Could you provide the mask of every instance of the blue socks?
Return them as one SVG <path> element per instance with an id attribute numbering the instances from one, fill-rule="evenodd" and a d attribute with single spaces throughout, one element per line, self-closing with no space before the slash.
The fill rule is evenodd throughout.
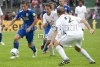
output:
<path id="1" fill-rule="evenodd" d="M 44 38 L 43 43 L 44 46 L 46 44 L 46 40 Z"/>
<path id="2" fill-rule="evenodd" d="M 47 45 L 48 47 L 47 43 L 43 50 L 43 52 L 46 52 L 48 49 Z"/>
<path id="3" fill-rule="evenodd" d="M 19 42 L 14 42 L 14 48 L 18 49 L 19 45 Z"/>
<path id="4" fill-rule="evenodd" d="M 35 45 L 31 45 L 33 46 L 29 48 L 35 53 L 36 52 L 36 48 Z"/>
<path id="5" fill-rule="evenodd" d="M 2 40 L 2 33 L 0 33 L 0 43 Z"/>

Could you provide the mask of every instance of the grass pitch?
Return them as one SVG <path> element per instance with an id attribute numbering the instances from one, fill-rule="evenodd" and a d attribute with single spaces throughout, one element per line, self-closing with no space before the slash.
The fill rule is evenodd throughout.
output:
<path id="1" fill-rule="evenodd" d="M 48 50 L 46 54 L 42 54 L 42 50 L 40 48 L 43 38 L 38 38 L 38 34 L 42 34 L 44 32 L 42 31 L 36 31 L 34 40 L 34 44 L 35 44 L 38 50 L 37 57 L 33 59 L 32 56 L 32 52 L 28 47 L 25 37 L 19 41 L 19 58 L 14 60 L 11 60 L 10 58 L 11 54 L 10 56 L 10 51 L 13 47 L 13 42 L 14 34 L 15 36 L 16 32 L 3 32 L 3 41 L 6 45 L 4 46 L 0 45 L 0 67 L 59 67 L 58 65 L 62 60 L 62 59 L 58 53 L 55 49 L 56 48 L 54 48 L 56 56 L 54 57 L 50 57 L 50 54 Z M 86 58 L 85 58 L 79 53 L 74 50 L 74 46 L 72 45 L 73 47 L 72 48 L 64 47 L 64 49 L 67 55 L 70 59 L 70 63 L 63 66 L 64 67 L 100 67 L 100 51 L 99 53 L 100 49 L 100 29 L 96 29 L 94 34 L 93 35 L 89 34 L 89 32 L 90 31 L 86 30 L 84 36 L 85 34 L 85 41 L 84 39 L 82 47 L 90 54 L 90 55 L 96 62 L 96 64 L 89 64 L 89 63 Z"/>

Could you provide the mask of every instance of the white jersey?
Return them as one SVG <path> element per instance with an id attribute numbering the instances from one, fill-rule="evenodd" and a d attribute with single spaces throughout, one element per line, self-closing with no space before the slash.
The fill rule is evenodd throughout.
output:
<path id="1" fill-rule="evenodd" d="M 77 16 L 83 19 L 85 19 L 85 14 L 87 11 L 86 12 L 86 7 L 84 6 L 79 7 L 81 6 L 77 6 L 75 9 L 75 14 L 77 14 Z"/>
<path id="2" fill-rule="evenodd" d="M 51 29 L 54 25 L 55 26 L 56 21 L 58 18 L 57 12 L 55 11 L 51 11 L 51 14 L 49 15 L 48 16 L 46 12 L 43 16 L 43 24 L 47 23 L 51 25 Z M 52 21 L 55 23 L 51 24 L 51 22 Z"/>
<path id="3" fill-rule="evenodd" d="M 82 27 L 80 27 L 78 22 L 82 21 L 80 20 L 82 19 L 74 16 L 68 15 L 63 14 L 63 15 L 60 16 L 56 22 L 56 26 L 58 31 L 58 34 L 65 32 L 67 35 L 72 35 L 73 37 L 76 33 L 76 35 L 81 34 L 83 34 L 83 32 L 81 28 Z"/>
<path id="4" fill-rule="evenodd" d="M 87 11 L 86 12 L 86 7 L 84 6 L 79 7 L 81 6 L 77 6 L 75 9 L 75 15 L 76 13 L 78 18 L 79 17 L 83 19 L 85 19 L 85 14 Z M 84 29 L 85 29 L 85 27 L 84 23 L 80 23 L 81 28 Z"/>
<path id="5" fill-rule="evenodd" d="M 0 7 L 0 16 L 4 15 L 3 14 L 2 10 L 1 9 Z M 0 20 L 1 22 L 1 17 Z"/>
<path id="6" fill-rule="evenodd" d="M 57 12 L 55 11 L 51 11 L 51 14 L 49 15 L 48 16 L 46 12 L 43 16 L 43 24 L 47 23 L 51 25 L 51 29 L 49 31 L 47 36 L 47 40 L 51 40 L 52 38 L 53 33 L 56 27 L 55 25 L 57 24 L 55 24 L 57 19 L 58 19 Z M 51 24 L 51 22 L 52 21 L 55 23 Z"/>

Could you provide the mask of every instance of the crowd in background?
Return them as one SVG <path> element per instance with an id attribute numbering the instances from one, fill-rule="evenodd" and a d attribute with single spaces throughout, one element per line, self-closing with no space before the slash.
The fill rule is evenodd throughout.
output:
<path id="1" fill-rule="evenodd" d="M 51 1 L 55 2 L 55 6 L 58 6 L 59 4 L 59 0 L 12 0 L 11 2 L 13 7 L 17 7 L 15 8 L 20 7 L 20 5 L 21 1 L 25 1 L 29 3 L 30 6 L 30 3 L 32 8 L 38 16 L 39 20 L 40 18 L 39 17 L 41 13 L 44 9 L 45 8 L 43 8 L 45 3 L 47 3 Z M 88 19 L 100 19 L 100 0 L 96 0 L 95 4 L 93 5 L 95 5 L 93 10 L 92 13 L 90 9 L 87 9 L 88 17 Z M 4 19 L 6 20 L 10 20 L 14 18 L 16 14 L 16 12 L 12 11 L 14 12 L 9 12 L 9 11 L 5 13 Z M 78 5 L 77 1 L 78 1 L 80 0 L 76 0 L 76 5 L 75 4 L 75 0 L 66 0 L 66 1 L 70 7 L 74 7 L 74 8 Z M 8 5 L 10 0 L 3 0 L 3 5 L 5 5 L 5 1 L 7 1 Z M 74 10 L 72 9 L 73 14 L 74 12 Z M 86 1 L 84 0 L 83 0 L 84 2 Z"/>
<path id="2" fill-rule="evenodd" d="M 92 13 L 90 17 L 92 19 L 100 19 L 100 0 L 96 0 L 94 8 Z"/>

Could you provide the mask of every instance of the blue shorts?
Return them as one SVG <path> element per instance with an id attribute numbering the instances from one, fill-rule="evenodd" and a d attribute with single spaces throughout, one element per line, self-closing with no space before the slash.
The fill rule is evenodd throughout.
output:
<path id="1" fill-rule="evenodd" d="M 26 39 L 30 45 L 33 41 L 34 37 L 33 38 L 34 34 L 35 31 L 31 30 L 30 32 L 26 32 L 26 30 L 20 29 L 19 31 L 18 29 L 17 35 L 18 33 L 21 37 L 22 39 L 25 35 L 26 37 Z"/>

